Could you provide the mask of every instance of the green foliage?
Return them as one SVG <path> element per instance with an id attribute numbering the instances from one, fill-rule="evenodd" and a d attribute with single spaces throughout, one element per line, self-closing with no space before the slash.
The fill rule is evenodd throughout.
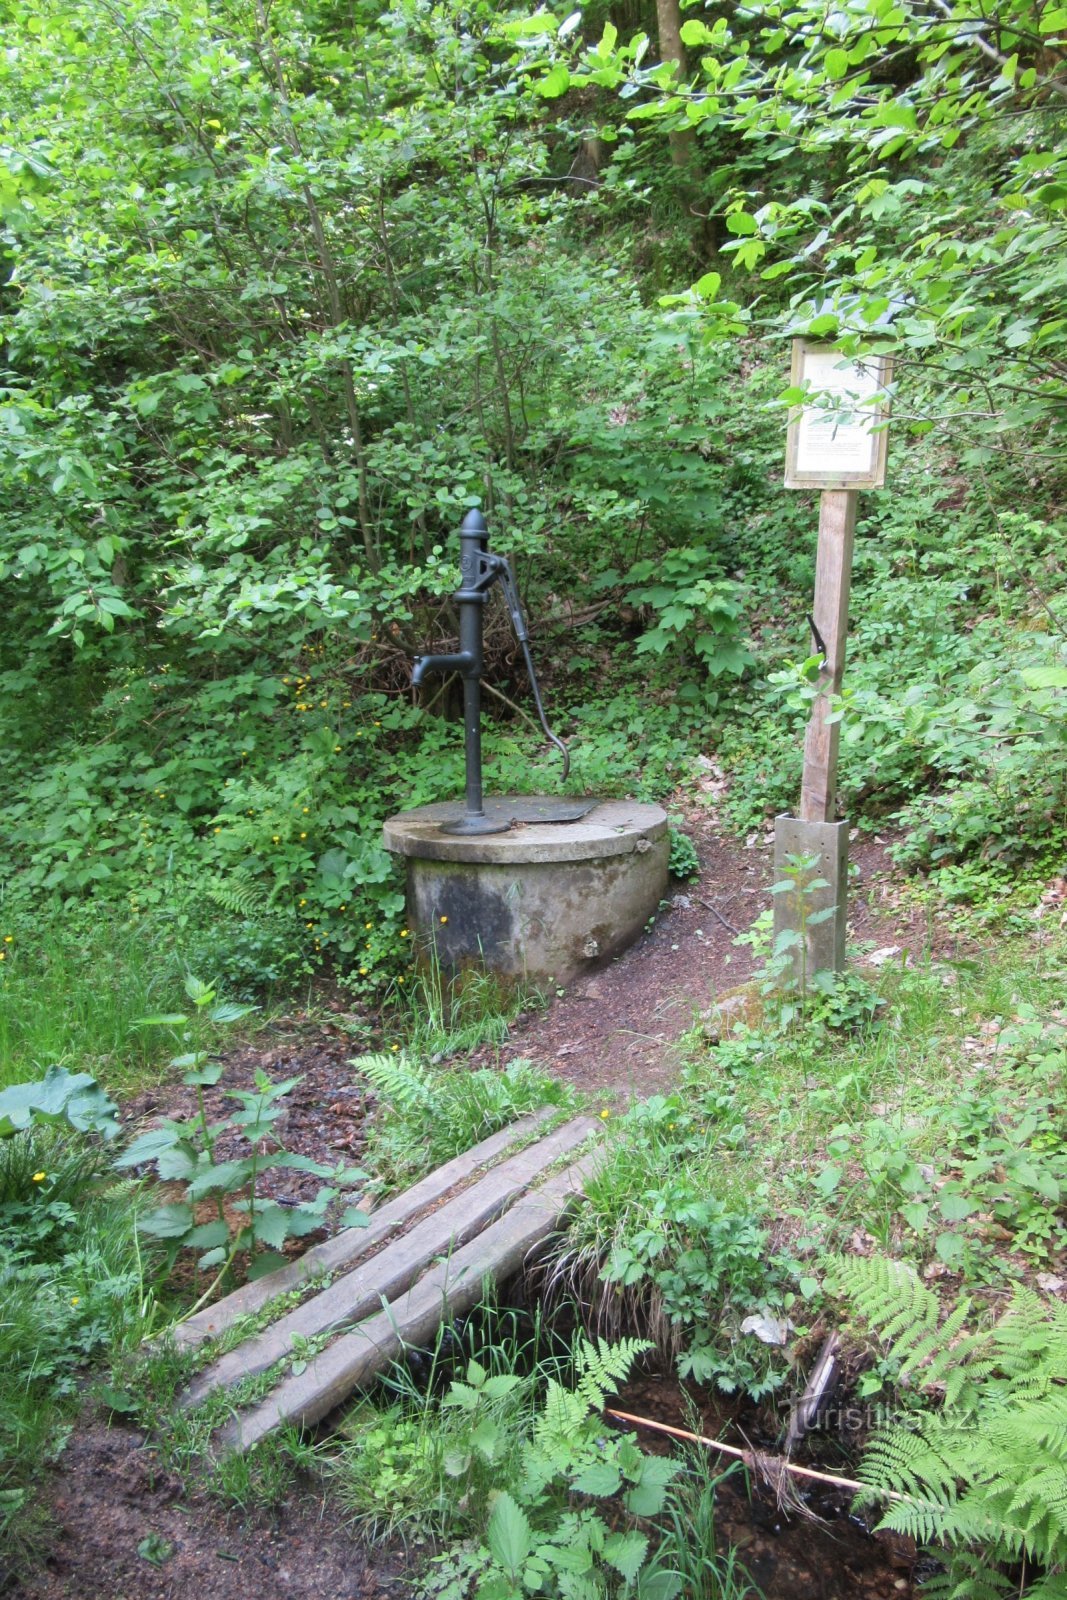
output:
<path id="1" fill-rule="evenodd" d="M 1067 1308 L 1045 1305 L 1036 1295 L 1021 1289 L 991 1327 L 967 1330 L 975 1315 L 972 1303 L 963 1299 L 945 1319 L 937 1298 L 904 1263 L 877 1260 L 837 1260 L 831 1269 L 835 1286 L 880 1336 L 905 1377 L 944 1397 L 939 1409 L 915 1417 L 910 1428 L 893 1427 L 877 1435 L 864 1457 L 862 1474 L 874 1497 L 894 1496 L 881 1524 L 949 1552 L 949 1570 L 938 1589 L 955 1600 L 978 1594 L 1024 1593 L 1032 1597 L 1058 1594 L 1067 1560 L 1067 1410 L 1061 1384 L 1067 1356 Z M 1022 1590 L 1017 1575 L 1018 1563 L 1025 1563 Z"/>
<path id="2" fill-rule="evenodd" d="M 696 878 L 700 871 L 700 861 L 695 847 L 690 837 L 678 828 L 672 827 L 669 831 L 670 846 L 669 871 L 671 876 L 684 881 Z"/>
<path id="3" fill-rule="evenodd" d="M 639 1585 L 649 1541 L 635 1523 L 661 1512 L 676 1467 L 666 1460 L 644 1456 L 630 1436 L 605 1433 L 601 1410 L 644 1346 L 631 1340 L 611 1347 L 582 1340 L 574 1346 L 569 1384 L 558 1362 L 541 1363 L 525 1376 L 501 1365 L 499 1352 L 480 1352 L 451 1384 L 439 1407 L 424 1396 L 409 1396 L 407 1405 L 381 1413 L 363 1401 L 344 1426 L 352 1438 L 329 1468 L 361 1526 L 380 1535 L 394 1529 L 432 1531 L 455 1542 L 429 1565 L 418 1590 L 424 1596 L 464 1596 L 474 1584 L 478 1595 L 503 1597 L 564 1592 L 610 1596 L 636 1592 L 667 1600 L 679 1590 L 662 1579 L 647 1589 Z M 599 1512 L 598 1502 L 616 1500 L 610 1521 Z"/>
<path id="4" fill-rule="evenodd" d="M 725 676 L 739 677 L 756 662 L 741 638 L 741 585 L 722 576 L 721 563 L 706 546 L 673 549 L 656 558 L 634 563 L 624 580 L 632 586 L 624 592 L 625 601 L 651 611 L 655 621 L 637 641 L 636 650 L 662 659 L 670 652 L 671 672 L 677 674 L 679 661 L 688 655 L 696 658 L 711 683 Z M 603 574 L 600 583 L 616 578 L 612 572 Z"/>
<path id="5" fill-rule="evenodd" d="M 274 1083 L 257 1068 L 254 1090 L 226 1089 L 226 1098 L 237 1102 L 237 1109 L 218 1121 L 209 1121 L 203 1089 L 219 1084 L 223 1070 L 206 1049 L 206 1029 L 239 1021 L 250 1008 L 218 1000 L 215 989 L 190 976 L 184 986 L 195 1010 L 140 1019 L 141 1025 L 184 1030 L 181 1037 L 191 1048 L 172 1059 L 171 1066 L 183 1071 L 183 1083 L 196 1089 L 198 1113 L 188 1121 L 169 1119 L 135 1139 L 114 1163 L 119 1169 L 152 1166 L 161 1180 L 183 1185 L 184 1198 L 157 1206 L 140 1217 L 139 1228 L 148 1235 L 166 1242 L 169 1266 L 183 1247 L 198 1251 L 198 1269 L 219 1269 L 203 1300 L 228 1276 L 238 1255 L 247 1254 L 249 1277 L 257 1277 L 285 1263 L 281 1250 L 287 1239 L 302 1236 L 323 1225 L 327 1209 L 343 1188 L 365 1179 L 365 1172 L 339 1163 L 334 1167 L 285 1150 L 273 1129 L 285 1110 L 282 1103 L 299 1078 Z M 287 1206 L 265 1199 L 256 1188 L 261 1175 L 272 1168 L 292 1168 L 334 1180 L 320 1188 L 314 1199 Z M 366 1225 L 366 1212 L 351 1207 L 344 1220 L 351 1226 Z M 221 1155 L 220 1140 L 241 1154 Z M 204 1206 L 216 1213 L 209 1221 L 199 1214 Z"/>
<path id="6" fill-rule="evenodd" d="M 713 1104 L 692 1093 L 654 1096 L 634 1105 L 616 1124 L 605 1158 L 586 1182 L 585 1195 L 568 1229 L 568 1253 L 558 1269 L 596 1301 L 597 1313 L 609 1328 L 638 1327 L 678 1361 L 679 1372 L 731 1392 L 742 1388 L 756 1398 L 772 1390 L 782 1378 L 767 1358 L 766 1347 L 741 1334 L 745 1315 L 772 1313 L 783 1305 L 786 1266 L 769 1253 L 762 1192 L 742 1198 L 724 1190 L 714 1160 L 720 1130 L 706 1120 Z"/>
<path id="7" fill-rule="evenodd" d="M 374 1087 L 379 1103 L 368 1141 L 367 1158 L 379 1179 L 400 1187 L 458 1155 L 507 1124 L 547 1105 L 569 1110 L 576 1104 L 574 1094 L 565 1084 L 523 1060 L 513 1061 L 501 1071 L 465 1066 L 434 1069 L 417 1064 L 400 1051 L 357 1057 L 352 1066 Z"/>

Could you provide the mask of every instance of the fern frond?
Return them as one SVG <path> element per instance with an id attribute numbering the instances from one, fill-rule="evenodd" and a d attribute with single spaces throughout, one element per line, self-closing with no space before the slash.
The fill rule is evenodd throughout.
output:
<path id="1" fill-rule="evenodd" d="M 603 1409 L 607 1396 L 615 1393 L 620 1383 L 625 1381 L 636 1358 L 651 1347 L 648 1341 L 627 1338 L 611 1344 L 600 1338 L 595 1345 L 583 1338 L 577 1353 L 578 1375 L 577 1391 L 590 1411 L 598 1412 Z"/>
<path id="2" fill-rule="evenodd" d="M 215 904 L 234 915 L 250 919 L 260 916 L 269 908 L 269 894 L 265 882 L 239 870 L 227 879 L 214 878 L 208 881 L 205 887 L 208 898 Z"/>
<path id="3" fill-rule="evenodd" d="M 919 1341 L 935 1333 L 939 1322 L 940 1302 L 909 1264 L 880 1257 L 836 1257 L 831 1263 L 830 1276 L 835 1286 L 849 1301 L 864 1322 L 894 1347 L 894 1353 L 904 1359 Z"/>
<path id="4" fill-rule="evenodd" d="M 363 1055 L 352 1059 L 350 1065 L 370 1082 L 381 1100 L 402 1112 L 409 1113 L 432 1108 L 434 1103 L 432 1079 L 428 1072 L 403 1056 L 380 1052 Z"/>
<path id="5" fill-rule="evenodd" d="M 871 1441 L 859 1476 L 872 1491 L 905 1496 L 891 1505 L 881 1526 L 909 1534 L 921 1543 L 947 1547 L 952 1554 L 951 1583 L 943 1592 L 956 1600 L 1003 1592 L 997 1565 L 1022 1562 L 1045 1569 L 1046 1600 L 1067 1600 L 1067 1583 L 1052 1584 L 1053 1573 L 1067 1564 L 1067 1309 L 1049 1306 L 1029 1290 L 1018 1290 L 1007 1310 L 988 1331 L 966 1334 L 963 1329 L 971 1306 L 964 1300 L 937 1326 L 938 1302 L 909 1269 L 898 1264 L 857 1260 L 842 1264 L 835 1274 L 865 1320 L 890 1342 L 890 1355 L 927 1384 L 945 1382 L 945 1402 L 941 1412 L 922 1416 L 911 1429 L 889 1428 Z M 980 1570 L 972 1561 L 978 1551 L 983 1555 Z"/>

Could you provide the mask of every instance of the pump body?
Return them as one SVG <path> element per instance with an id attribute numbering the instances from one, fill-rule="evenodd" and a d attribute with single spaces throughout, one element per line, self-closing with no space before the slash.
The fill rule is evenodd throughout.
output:
<path id="1" fill-rule="evenodd" d="M 459 532 L 461 585 L 453 597 L 459 613 L 459 651 L 454 653 L 419 656 L 413 661 L 412 686 L 420 685 L 428 673 L 458 673 L 464 682 L 465 808 L 462 817 L 439 824 L 442 832 L 460 835 L 492 834 L 505 831 L 513 825 L 514 817 L 487 813 L 484 806 L 481 749 L 481 680 L 483 668 L 484 609 L 489 591 L 498 580 L 502 584 L 518 642 L 524 654 L 541 723 L 548 738 L 564 753 L 564 779 L 570 767 L 566 748 L 547 726 L 529 651 L 528 632 L 513 575 L 506 557 L 489 552 L 487 524 L 480 510 L 472 509 L 464 518 Z"/>

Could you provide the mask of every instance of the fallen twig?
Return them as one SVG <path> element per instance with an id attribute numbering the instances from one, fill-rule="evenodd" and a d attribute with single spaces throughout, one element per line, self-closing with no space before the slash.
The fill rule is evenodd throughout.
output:
<path id="1" fill-rule="evenodd" d="M 714 904 L 699 896 L 694 896 L 698 904 L 711 912 L 723 925 L 727 930 L 736 935 L 739 933 L 739 929 L 726 918 L 718 909 Z"/>
<path id="2" fill-rule="evenodd" d="M 897 1501 L 906 1501 L 909 1497 L 890 1490 L 876 1490 L 861 1482 L 801 1466 L 784 1458 L 734 1446 L 683 1429 L 631 1414 L 606 1408 L 603 1414 L 610 1419 L 664 1434 L 692 1443 L 698 1444 L 740 1461 L 773 1484 L 777 1482 L 783 1472 L 831 1486 L 851 1493 L 862 1492 Z"/>

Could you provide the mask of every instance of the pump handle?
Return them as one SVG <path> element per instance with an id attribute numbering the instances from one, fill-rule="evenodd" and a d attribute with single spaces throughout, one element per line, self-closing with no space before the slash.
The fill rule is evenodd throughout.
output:
<path id="1" fill-rule="evenodd" d="M 522 649 L 530 683 L 539 719 L 547 740 L 559 750 L 563 758 L 562 780 L 566 781 L 570 768 L 570 756 L 568 747 L 551 729 L 547 721 L 529 646 L 529 636 L 519 592 L 509 560 L 505 557 L 496 557 L 499 562 L 499 576 L 506 603 L 510 612 L 516 638 Z"/>

